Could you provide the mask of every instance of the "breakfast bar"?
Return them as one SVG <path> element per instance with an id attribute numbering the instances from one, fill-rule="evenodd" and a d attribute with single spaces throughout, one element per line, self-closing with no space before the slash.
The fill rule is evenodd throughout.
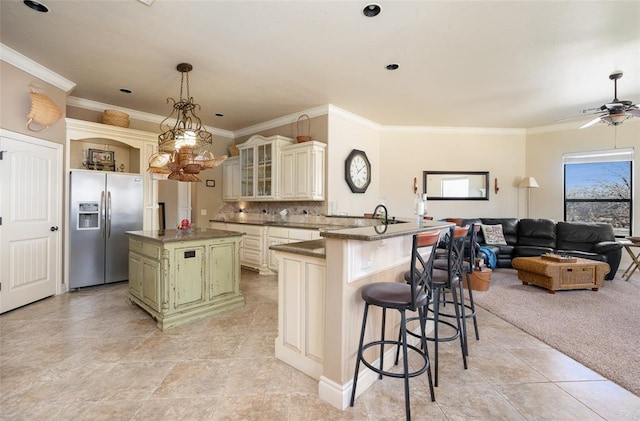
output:
<path id="1" fill-rule="evenodd" d="M 325 231 L 320 234 L 324 239 L 283 245 L 274 245 L 269 248 L 277 252 L 279 263 L 279 332 L 275 346 L 276 357 L 319 381 L 319 397 L 341 410 L 348 406 L 357 351 L 361 319 L 364 306 L 360 296 L 360 289 L 368 283 L 384 281 L 404 282 L 403 274 L 408 269 L 413 234 L 429 231 L 447 229 L 452 223 L 435 221 L 418 221 L 395 224 L 368 226 Z M 358 383 L 358 394 L 363 393 L 377 378 L 370 370 L 362 370 Z M 388 314 L 389 336 L 397 335 L 397 331 L 392 331 L 399 321 L 395 314 Z M 376 318 L 370 318 L 370 323 L 380 323 Z M 391 363 L 393 357 L 384 359 Z"/>

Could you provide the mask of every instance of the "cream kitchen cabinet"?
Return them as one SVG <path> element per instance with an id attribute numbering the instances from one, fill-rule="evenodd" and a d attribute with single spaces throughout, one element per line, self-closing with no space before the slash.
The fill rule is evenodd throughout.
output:
<path id="1" fill-rule="evenodd" d="M 139 231 L 129 232 L 129 299 L 151 315 L 156 321 L 159 328 L 163 330 L 227 310 L 244 306 L 244 298 L 240 291 L 240 264 L 239 255 L 241 234 L 216 231 L 196 231 L 188 235 L 180 235 L 174 230 L 161 231 Z"/>
<path id="2" fill-rule="evenodd" d="M 281 154 L 281 170 L 280 174 L 281 180 L 281 199 L 286 200 L 316 200 L 320 201 L 324 200 L 325 172 L 325 158 L 326 144 L 315 141 L 311 141 L 298 144 L 283 146 Z"/>
<path id="3" fill-rule="evenodd" d="M 278 275 L 278 335 L 275 342 L 275 357 L 281 360 L 315 379 L 319 380 L 323 373 L 325 361 L 325 335 L 326 301 L 325 297 L 326 285 L 326 262 L 324 258 L 306 256 L 281 251 L 277 252 L 280 263 Z"/>
<path id="4" fill-rule="evenodd" d="M 240 250 L 240 262 L 242 266 L 256 270 L 262 275 L 266 275 L 271 274 L 267 265 L 267 261 L 266 234 L 267 228 L 261 225 L 239 224 L 228 223 L 224 225 L 226 230 L 244 233 Z"/>
<path id="5" fill-rule="evenodd" d="M 223 193 L 223 201 L 237 201 L 240 197 L 240 161 L 239 157 L 229 157 L 222 165 L 222 173 L 223 183 L 222 187 Z"/>
<path id="6" fill-rule="evenodd" d="M 280 184 L 280 169 L 281 147 L 293 144 L 293 139 L 277 135 L 266 137 L 254 135 L 245 142 L 237 146 L 239 150 L 240 174 L 240 200 L 277 200 L 281 199 Z"/>
<path id="7" fill-rule="evenodd" d="M 269 248 L 273 245 L 287 244 L 295 242 L 321 239 L 320 231 L 316 229 L 303 229 L 261 225 L 241 224 L 218 222 L 210 222 L 210 228 L 214 229 L 234 231 L 244 233 L 240 249 L 240 261 L 242 266 L 258 271 L 262 275 L 275 274 L 278 270 L 279 262 L 274 251 Z"/>

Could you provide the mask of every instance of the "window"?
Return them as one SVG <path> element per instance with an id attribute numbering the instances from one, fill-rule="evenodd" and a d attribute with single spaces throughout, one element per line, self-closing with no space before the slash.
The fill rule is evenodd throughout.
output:
<path id="1" fill-rule="evenodd" d="M 615 150 L 601 151 L 577 154 L 567 154 L 563 156 L 564 166 L 564 221 L 606 222 L 611 224 L 617 237 L 631 236 L 632 210 L 632 173 L 634 153 L 633 149 L 617 149 Z"/>

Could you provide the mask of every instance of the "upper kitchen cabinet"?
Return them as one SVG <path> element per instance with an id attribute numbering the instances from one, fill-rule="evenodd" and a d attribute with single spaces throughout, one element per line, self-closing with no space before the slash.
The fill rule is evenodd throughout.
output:
<path id="1" fill-rule="evenodd" d="M 223 201 L 235 201 L 239 200 L 240 194 L 240 164 L 239 157 L 231 157 L 224 161 L 222 165 L 223 191 Z"/>
<path id="2" fill-rule="evenodd" d="M 324 200 L 325 170 L 325 156 L 326 144 L 315 141 L 306 142 L 282 147 L 281 160 L 281 198 L 285 200 L 307 200 L 320 201 Z"/>
<path id="3" fill-rule="evenodd" d="M 276 200 L 281 199 L 280 182 L 280 163 L 282 147 L 294 144 L 293 139 L 277 135 L 266 137 L 254 135 L 245 142 L 237 146 L 239 150 L 240 170 L 240 200 Z"/>

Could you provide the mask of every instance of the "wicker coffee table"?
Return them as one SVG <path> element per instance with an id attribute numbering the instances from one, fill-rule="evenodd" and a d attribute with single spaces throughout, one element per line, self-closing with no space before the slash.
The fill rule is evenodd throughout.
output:
<path id="1" fill-rule="evenodd" d="M 548 289 L 551 294 L 558 290 L 591 289 L 596 292 L 604 283 L 604 277 L 611 270 L 607 263 L 591 260 L 579 258 L 571 259 L 576 261 L 568 262 L 550 260 L 540 257 L 519 257 L 512 260 L 512 267 L 518 270 L 518 278 L 526 285 L 530 283 L 544 288 Z"/>

